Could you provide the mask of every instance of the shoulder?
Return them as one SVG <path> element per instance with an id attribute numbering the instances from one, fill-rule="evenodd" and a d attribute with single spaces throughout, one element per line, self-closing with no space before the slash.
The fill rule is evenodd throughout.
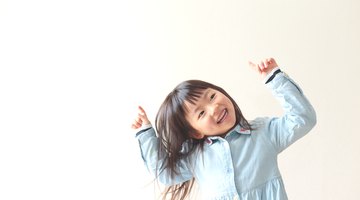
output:
<path id="1" fill-rule="evenodd" d="M 251 121 L 250 120 L 250 124 L 253 130 L 251 131 L 252 135 L 268 135 L 273 133 L 276 132 L 276 126 L 274 126 L 274 120 L 276 120 L 276 117 L 258 117 Z"/>
<path id="2" fill-rule="evenodd" d="M 251 126 L 254 130 L 261 129 L 263 129 L 266 125 L 270 123 L 271 119 L 270 117 L 258 117 L 254 119 L 249 121 L 249 122 Z"/>

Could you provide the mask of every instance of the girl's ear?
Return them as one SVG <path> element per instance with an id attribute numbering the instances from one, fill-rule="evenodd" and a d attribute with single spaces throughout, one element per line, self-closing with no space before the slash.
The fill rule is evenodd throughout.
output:
<path id="1" fill-rule="evenodd" d="M 201 134 L 202 133 L 194 132 L 196 133 L 192 133 L 191 136 L 196 139 L 200 139 L 204 138 L 205 135 Z"/>

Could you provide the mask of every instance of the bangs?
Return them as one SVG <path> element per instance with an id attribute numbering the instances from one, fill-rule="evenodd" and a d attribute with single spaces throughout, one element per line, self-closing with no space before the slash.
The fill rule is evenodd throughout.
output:
<path id="1" fill-rule="evenodd" d="M 209 88 L 213 88 L 212 85 L 206 82 L 198 80 L 188 80 L 178 85 L 173 92 L 176 93 L 175 98 L 177 98 L 178 103 L 180 103 L 185 111 L 188 112 L 189 110 L 188 106 L 186 106 L 187 102 L 193 105 L 195 105 L 198 100 L 203 94 L 205 90 Z"/>
<path id="2" fill-rule="evenodd" d="M 204 89 L 199 89 L 199 88 L 195 90 L 185 90 L 179 91 L 178 96 L 182 108 L 185 112 L 189 112 L 189 104 L 196 105 L 196 103 L 201 96 L 202 96 Z"/>
<path id="3" fill-rule="evenodd" d="M 195 105 L 199 98 L 202 96 L 203 92 L 206 89 L 196 89 L 198 90 L 188 91 L 187 95 L 186 93 L 184 99 L 187 103 L 188 102 L 193 105 Z"/>

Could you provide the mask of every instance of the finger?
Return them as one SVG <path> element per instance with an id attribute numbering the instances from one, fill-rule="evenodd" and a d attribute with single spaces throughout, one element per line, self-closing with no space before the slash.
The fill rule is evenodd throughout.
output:
<path id="1" fill-rule="evenodd" d="M 270 56 L 269 60 L 271 63 L 275 63 L 275 59 L 271 57 Z"/>
<path id="2" fill-rule="evenodd" d="M 131 127 L 132 129 L 136 129 L 140 127 L 139 126 L 134 124 L 132 124 Z"/>
<path id="3" fill-rule="evenodd" d="M 265 59 L 264 62 L 264 69 L 267 69 L 270 65 L 269 59 Z"/>
<path id="4" fill-rule="evenodd" d="M 143 122 L 140 118 L 136 118 L 133 123 L 132 125 L 134 125 L 140 127 L 141 126 Z"/>
<path id="5" fill-rule="evenodd" d="M 269 58 L 268 57 L 267 62 L 268 67 L 274 65 L 275 63 L 275 62 L 273 58 Z"/>
<path id="6" fill-rule="evenodd" d="M 138 116 L 134 121 L 134 122 L 138 124 L 142 124 L 143 122 L 142 118 Z"/>
<path id="7" fill-rule="evenodd" d="M 140 128 L 142 125 L 134 124 L 133 125 L 132 123 L 131 128 L 136 129 Z"/>
<path id="8" fill-rule="evenodd" d="M 138 108 L 141 114 L 146 115 L 145 110 L 140 106 L 138 106 Z"/>
<path id="9" fill-rule="evenodd" d="M 142 124 L 146 125 L 151 123 L 150 122 L 146 115 L 139 114 L 139 118 L 141 119 L 142 123 Z"/>
<path id="10" fill-rule="evenodd" d="M 274 58 L 270 58 L 271 64 L 275 66 L 276 68 L 278 66 L 275 59 Z"/>
<path id="11" fill-rule="evenodd" d="M 264 61 L 261 61 L 260 65 L 258 66 L 260 66 L 260 70 L 263 71 L 265 67 L 265 65 Z"/>
<path id="12" fill-rule="evenodd" d="M 256 64 L 250 61 L 248 61 L 249 66 L 253 68 L 256 68 Z"/>
<path id="13" fill-rule="evenodd" d="M 261 71 L 258 65 L 250 61 L 248 63 L 250 67 L 259 72 L 261 72 Z"/>
<path id="14" fill-rule="evenodd" d="M 131 124 L 131 128 L 133 129 L 137 129 L 141 127 L 142 126 L 140 126 L 137 124 Z"/>

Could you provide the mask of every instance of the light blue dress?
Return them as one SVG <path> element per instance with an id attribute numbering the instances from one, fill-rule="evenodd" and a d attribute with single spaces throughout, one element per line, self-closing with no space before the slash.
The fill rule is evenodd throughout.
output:
<path id="1" fill-rule="evenodd" d="M 202 192 L 202 196 L 207 200 L 232 200 L 236 199 L 247 200 L 286 200 L 287 196 L 278 166 L 277 155 L 290 145 L 310 131 L 316 125 L 316 113 L 298 85 L 284 73 L 280 72 L 266 86 L 271 89 L 272 93 L 280 102 L 285 112 L 283 116 L 279 117 L 269 117 L 257 118 L 250 122 L 255 129 L 251 131 L 243 129 L 238 125 L 223 138 L 219 137 L 208 137 L 205 143 L 203 153 L 193 154 L 190 158 L 179 163 L 179 170 L 182 174 L 174 179 L 170 179 L 170 176 L 164 172 L 160 173 L 159 178 L 160 182 L 166 185 L 176 184 L 190 179 L 195 178 Z M 157 145 L 158 141 L 153 127 L 146 127 L 141 131 L 136 136 L 139 141 L 142 158 L 149 171 L 155 174 L 157 158 Z M 186 151 L 186 142 L 183 146 L 183 150 Z"/>

